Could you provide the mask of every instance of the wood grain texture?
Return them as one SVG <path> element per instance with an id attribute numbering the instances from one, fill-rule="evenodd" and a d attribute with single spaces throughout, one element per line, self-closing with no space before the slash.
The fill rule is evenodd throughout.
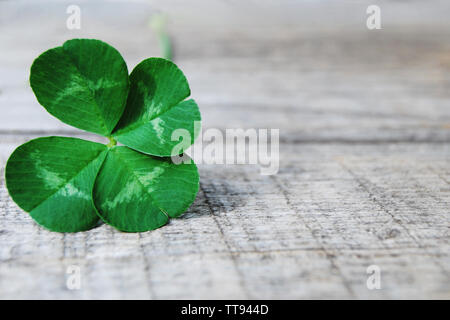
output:
<path id="1" fill-rule="evenodd" d="M 368 31 L 365 26 L 365 10 L 372 1 L 328 3 L 298 2 L 248 4 L 232 1 L 193 1 L 189 7 L 182 2 L 140 1 L 128 3 L 104 1 L 80 2 L 83 16 L 81 30 L 66 30 L 65 25 L 67 2 L 43 1 L 39 4 L 7 1 L 0 3 L 0 43 L 9 49 L 0 52 L 0 298 L 113 299 L 218 298 L 249 299 L 350 298 L 367 299 L 450 298 L 450 77 L 450 22 L 444 13 L 450 8 L 448 2 L 435 0 L 431 6 L 420 1 L 393 2 L 381 1 L 383 30 Z M 105 224 L 83 233 L 69 234 L 51 233 L 39 227 L 12 202 L 5 187 L 4 168 L 8 157 L 17 145 L 39 136 L 64 135 L 105 142 L 103 138 L 79 131 L 57 121 L 38 105 L 27 82 L 30 63 L 41 52 L 73 37 L 94 37 L 110 43 L 122 53 L 130 70 L 142 59 L 158 54 L 157 42 L 147 24 L 152 13 L 167 12 L 174 41 L 176 62 L 187 76 L 194 97 L 200 107 L 205 128 L 280 128 L 280 171 L 274 176 L 262 176 L 256 165 L 199 165 L 201 189 L 193 206 L 182 217 L 155 231 L 136 234 L 121 233 Z M 381 290 L 368 290 L 366 268 L 375 264 L 381 268 Z M 66 285 L 68 267 L 73 265 L 81 267 L 81 290 L 69 290 Z"/>

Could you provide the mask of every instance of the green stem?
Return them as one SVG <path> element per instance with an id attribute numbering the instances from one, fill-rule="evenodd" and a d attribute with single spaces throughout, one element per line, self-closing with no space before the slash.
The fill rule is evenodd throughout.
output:
<path id="1" fill-rule="evenodd" d="M 172 60 L 173 56 L 172 47 L 172 41 L 170 36 L 167 30 L 167 15 L 160 13 L 152 15 L 149 21 L 149 25 L 153 30 L 157 36 L 159 44 L 161 55 L 164 59 Z"/>

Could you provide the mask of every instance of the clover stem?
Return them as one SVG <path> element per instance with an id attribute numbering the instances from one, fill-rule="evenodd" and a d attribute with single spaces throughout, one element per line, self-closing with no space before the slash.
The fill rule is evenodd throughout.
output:
<path id="1" fill-rule="evenodd" d="M 168 19 L 166 15 L 162 13 L 157 13 L 152 15 L 149 21 L 149 25 L 153 30 L 156 34 L 158 39 L 161 55 L 164 58 L 168 60 L 172 60 L 173 56 L 172 44 L 172 40 L 167 30 Z"/>
<path id="2" fill-rule="evenodd" d="M 109 139 L 109 143 L 107 145 L 108 148 L 110 148 L 116 145 L 117 143 L 117 142 L 113 137 L 109 136 L 108 139 Z"/>

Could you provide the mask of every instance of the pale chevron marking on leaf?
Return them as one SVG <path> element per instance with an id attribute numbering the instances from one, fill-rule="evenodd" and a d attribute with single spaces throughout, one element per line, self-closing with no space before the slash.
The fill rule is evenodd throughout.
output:
<path id="1" fill-rule="evenodd" d="M 164 124 L 165 126 L 165 121 L 161 118 L 154 118 L 150 123 L 152 127 L 155 132 L 157 137 L 158 137 L 159 141 L 165 141 L 165 139 L 163 139 L 163 134 L 165 129 Z"/>

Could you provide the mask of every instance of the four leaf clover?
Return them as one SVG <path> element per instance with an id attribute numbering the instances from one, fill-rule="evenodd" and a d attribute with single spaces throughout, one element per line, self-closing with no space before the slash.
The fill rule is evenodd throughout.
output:
<path id="1" fill-rule="evenodd" d="M 39 103 L 51 114 L 63 122 L 83 130 L 95 133 L 109 138 L 111 142 L 107 145 L 75 138 L 53 136 L 34 139 L 18 147 L 12 154 L 7 163 L 5 174 L 7 188 L 13 200 L 39 224 L 52 231 L 73 232 L 88 230 L 98 224 L 98 218 L 122 231 L 131 232 L 148 231 L 165 225 L 169 219 L 181 216 L 193 202 L 199 189 L 199 175 L 194 162 L 174 164 L 170 157 L 183 152 L 189 145 L 174 152 L 174 147 L 180 142 L 171 140 L 173 130 L 181 128 L 190 133 L 193 143 L 199 130 L 193 124 L 201 120 L 199 109 L 194 99 L 185 100 L 190 94 L 189 85 L 181 70 L 171 61 L 160 58 L 149 58 L 137 65 L 129 76 L 125 61 L 117 50 L 102 41 L 90 39 L 73 39 L 40 55 L 31 66 L 30 83 Z M 116 141 L 124 145 L 117 146 Z"/>

